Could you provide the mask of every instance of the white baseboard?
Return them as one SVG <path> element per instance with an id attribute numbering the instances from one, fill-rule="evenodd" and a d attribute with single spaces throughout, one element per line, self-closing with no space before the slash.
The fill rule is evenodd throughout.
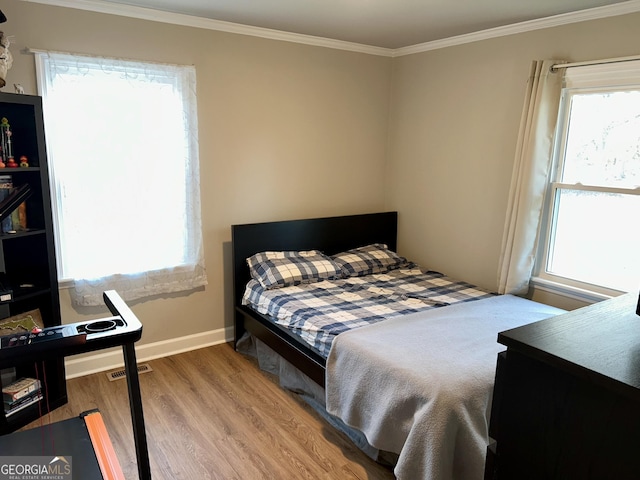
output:
<path id="1" fill-rule="evenodd" d="M 225 329 L 220 329 L 153 343 L 136 346 L 136 359 L 138 363 L 202 348 L 227 342 L 233 340 L 233 326 Z M 109 370 L 120 368 L 124 365 L 122 348 L 115 348 L 91 355 L 78 357 L 70 357 L 65 360 L 66 378 L 69 379 Z"/>

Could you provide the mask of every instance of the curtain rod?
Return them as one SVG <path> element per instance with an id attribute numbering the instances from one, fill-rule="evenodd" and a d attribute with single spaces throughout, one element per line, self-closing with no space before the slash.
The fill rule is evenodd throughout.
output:
<path id="1" fill-rule="evenodd" d="M 606 59 L 587 61 L 552 65 L 551 70 L 554 71 L 558 69 L 565 68 L 571 68 L 576 67 L 596 65 L 614 63 L 625 62 L 629 61 L 640 60 L 640 55 L 636 55 L 634 56 L 622 57 Z"/>

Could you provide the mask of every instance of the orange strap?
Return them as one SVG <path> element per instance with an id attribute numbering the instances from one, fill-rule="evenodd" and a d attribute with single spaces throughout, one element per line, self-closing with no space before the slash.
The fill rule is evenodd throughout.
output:
<path id="1" fill-rule="evenodd" d="M 104 480 L 125 480 L 122 470 L 111 442 L 103 420 L 101 415 L 98 411 L 87 414 L 84 418 L 85 423 L 89 433 L 102 475 Z"/>

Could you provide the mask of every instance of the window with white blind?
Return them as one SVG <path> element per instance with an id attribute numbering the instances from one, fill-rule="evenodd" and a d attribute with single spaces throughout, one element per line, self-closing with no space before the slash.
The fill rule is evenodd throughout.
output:
<path id="1" fill-rule="evenodd" d="M 546 209 L 546 220 L 542 232 L 537 267 L 538 280 L 566 286 L 570 289 L 608 295 L 637 290 L 640 285 L 640 61 L 627 62 L 569 68 L 565 74 L 565 85 L 562 93 L 554 149 L 554 163 L 549 184 Z"/>
<path id="2" fill-rule="evenodd" d="M 206 284 L 201 231 L 195 69 L 191 66 L 179 66 L 38 51 L 36 58 L 39 87 L 43 100 L 47 146 L 51 175 L 58 267 L 60 280 L 73 280 L 73 300 L 80 305 L 102 304 L 102 290 L 116 289 L 126 301 L 150 295 L 193 289 Z"/>

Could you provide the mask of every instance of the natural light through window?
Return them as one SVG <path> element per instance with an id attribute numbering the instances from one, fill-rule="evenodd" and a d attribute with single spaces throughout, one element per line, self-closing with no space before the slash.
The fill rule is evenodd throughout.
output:
<path id="1" fill-rule="evenodd" d="M 565 100 L 568 110 L 565 134 L 560 149 L 564 154 L 558 164 L 556 181 L 552 183 L 553 197 L 552 221 L 546 266 L 548 273 L 585 283 L 620 291 L 631 291 L 640 284 L 640 223 L 640 90 L 608 91 L 566 94 Z"/>
<path id="2" fill-rule="evenodd" d="M 63 126 L 55 137 L 62 144 L 56 149 L 65 153 L 55 161 L 56 175 L 64 180 L 64 223 L 60 229 L 60 238 L 65 250 L 74 253 L 65 256 L 61 271 L 63 278 L 94 278 L 116 273 L 135 273 L 184 264 L 185 198 L 184 167 L 180 159 L 185 157 L 186 144 L 178 124 L 183 120 L 180 100 L 169 86 L 132 80 L 124 83 L 106 74 L 96 74 L 92 82 L 74 82 L 72 77 L 62 76 L 57 84 L 56 94 L 48 98 L 47 109 Z M 104 255 L 96 255 L 95 245 L 105 245 Z M 143 241 L 137 232 L 144 232 L 153 242 Z"/>
<path id="3" fill-rule="evenodd" d="M 48 150 L 51 157 L 59 275 L 61 279 L 94 279 L 112 276 L 161 271 L 201 263 L 202 250 L 201 243 L 197 154 L 197 122 L 195 114 L 195 99 L 189 104 L 190 89 L 195 89 L 195 77 L 192 67 L 180 67 L 75 56 L 47 56 L 43 68 L 43 97 Z"/>

